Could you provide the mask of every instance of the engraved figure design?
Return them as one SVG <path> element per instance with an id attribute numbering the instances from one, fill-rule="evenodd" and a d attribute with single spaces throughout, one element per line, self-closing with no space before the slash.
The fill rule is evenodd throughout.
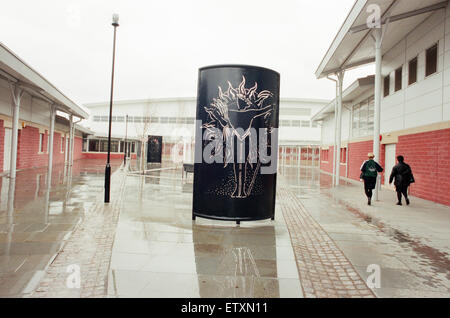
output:
<path id="1" fill-rule="evenodd" d="M 214 98 L 209 107 L 203 107 L 208 114 L 209 122 L 202 126 L 210 132 L 214 139 L 216 129 L 221 129 L 223 141 L 226 145 L 225 152 L 224 169 L 229 163 L 233 163 L 234 179 L 234 189 L 231 195 L 232 198 L 247 198 L 251 193 L 261 164 L 258 151 L 256 144 L 256 130 L 252 129 L 253 121 L 260 116 L 269 119 L 273 111 L 273 104 L 268 102 L 269 98 L 274 96 L 269 90 L 257 91 L 258 86 L 256 82 L 252 88 L 245 88 L 246 80 L 244 75 L 242 81 L 235 89 L 228 81 L 228 89 L 225 93 L 219 85 L 218 90 L 218 98 Z M 235 136 L 238 140 L 237 159 L 234 152 L 234 140 Z M 245 144 L 246 140 L 255 147 L 250 146 L 246 154 Z M 221 141 L 221 145 L 219 150 L 223 152 L 223 144 Z"/>

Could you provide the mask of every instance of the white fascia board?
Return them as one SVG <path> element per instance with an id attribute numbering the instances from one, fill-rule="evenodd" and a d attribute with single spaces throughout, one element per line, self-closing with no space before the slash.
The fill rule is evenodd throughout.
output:
<path id="1" fill-rule="evenodd" d="M 60 109 L 64 111 L 70 111 L 75 116 L 85 119 L 89 117 L 89 114 L 60 91 L 46 79 L 23 61 L 3 44 L 0 41 L 0 62 L 2 63 L 25 79 L 30 83 L 38 87 L 43 90 L 42 94 L 54 101 L 56 103 L 69 108 L 67 109 Z M 22 80 L 20 77 L 18 80 Z"/>

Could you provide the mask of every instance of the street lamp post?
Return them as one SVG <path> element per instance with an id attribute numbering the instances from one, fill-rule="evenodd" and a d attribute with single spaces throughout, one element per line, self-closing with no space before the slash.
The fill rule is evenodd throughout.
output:
<path id="1" fill-rule="evenodd" d="M 128 115 L 126 115 L 126 130 L 125 134 L 124 149 L 124 165 L 126 164 L 127 150 L 127 131 L 128 119 Z"/>
<path id="2" fill-rule="evenodd" d="M 111 171 L 110 161 L 111 139 L 111 132 L 112 116 L 113 94 L 114 73 L 115 59 L 115 54 L 116 34 L 116 30 L 119 25 L 118 21 L 120 16 L 117 14 L 113 14 L 113 20 L 112 24 L 114 28 L 113 49 L 112 67 L 111 90 L 110 101 L 109 122 L 108 145 L 107 161 L 105 171 L 105 198 L 104 202 L 109 204 L 110 200 L 110 193 Z"/>

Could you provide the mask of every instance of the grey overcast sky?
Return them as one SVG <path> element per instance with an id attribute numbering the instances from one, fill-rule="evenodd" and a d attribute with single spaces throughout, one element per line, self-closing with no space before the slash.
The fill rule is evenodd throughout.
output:
<path id="1" fill-rule="evenodd" d="M 205 65 L 231 63 L 259 65 L 273 69 L 281 73 L 281 97 L 288 97 L 334 99 L 335 83 L 326 79 L 316 80 L 314 73 L 350 10 L 355 0 L 188 0 L 116 1 L 17 0 L 3 2 L 0 14 L 0 40 L 67 95 L 78 103 L 96 102 L 109 100 L 111 69 L 113 28 L 111 24 L 112 13 L 116 12 L 121 16 L 117 37 L 115 100 L 149 98 L 196 96 L 197 69 Z M 357 78 L 373 72 L 373 65 L 346 74 L 345 87 Z"/>

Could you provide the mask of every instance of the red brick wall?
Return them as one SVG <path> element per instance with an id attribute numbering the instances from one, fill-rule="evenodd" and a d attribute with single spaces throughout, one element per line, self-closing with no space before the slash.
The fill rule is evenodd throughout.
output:
<path id="1" fill-rule="evenodd" d="M 4 125 L 4 121 L 2 120 L 0 120 L 0 172 L 4 171 L 3 170 L 4 154 L 4 136 L 5 132 Z"/>
<path id="2" fill-rule="evenodd" d="M 19 130 L 18 139 L 18 148 L 17 165 L 17 169 L 24 169 L 37 167 L 46 166 L 48 162 L 48 155 L 46 152 L 48 139 L 48 135 L 47 131 L 45 131 L 43 148 L 44 152 L 39 154 L 39 128 L 28 126 Z"/>
<path id="3" fill-rule="evenodd" d="M 53 164 L 57 164 L 64 163 L 65 153 L 61 153 L 61 145 L 62 141 L 61 139 L 62 135 L 59 133 L 55 133 L 54 136 L 54 140 L 53 145 L 54 143 L 53 150 Z M 65 141 L 64 139 L 63 146 L 65 146 Z"/>
<path id="4" fill-rule="evenodd" d="M 450 205 L 450 166 L 449 162 L 450 154 L 450 129 L 444 129 L 435 131 L 408 135 L 399 137 L 398 143 L 396 149 L 396 155 L 403 155 L 405 158 L 405 162 L 411 166 L 416 182 L 411 185 L 411 194 L 418 197 L 447 205 Z"/>
<path id="5" fill-rule="evenodd" d="M 356 180 L 359 180 L 361 172 L 360 169 L 361 166 L 364 161 L 367 160 L 367 154 L 373 151 L 373 142 L 371 139 L 370 141 L 366 141 L 351 143 L 348 144 L 348 178 Z"/>
<path id="6" fill-rule="evenodd" d="M 45 130 L 43 147 L 44 151 L 43 153 L 39 153 L 39 128 L 28 126 L 19 130 L 18 137 L 17 169 L 24 169 L 40 167 L 44 167 L 48 165 L 48 160 L 47 145 L 49 138 L 48 130 Z M 53 160 L 53 164 L 59 164 L 64 163 L 66 148 L 62 154 L 61 152 L 61 142 L 66 142 L 61 140 L 61 133 L 54 133 Z M 3 120 L 0 120 L 0 171 L 3 171 L 4 149 L 4 126 Z M 82 137 L 76 137 L 74 143 L 74 160 L 83 158 L 82 149 Z"/>
<path id="7" fill-rule="evenodd" d="M 327 150 L 322 150 L 321 157 L 320 169 L 329 173 L 333 173 L 333 164 L 334 150 L 334 146 L 330 146 L 328 150 L 328 159 L 326 160 L 324 160 L 324 152 Z"/>
<path id="8" fill-rule="evenodd" d="M 450 163 L 447 161 L 450 156 L 450 129 L 445 129 L 436 131 L 400 136 L 396 148 L 396 155 L 403 155 L 407 163 L 411 165 L 416 181 L 416 183 L 411 185 L 411 194 L 418 197 L 446 205 L 450 205 L 450 168 Z M 370 141 L 349 143 L 348 148 L 348 168 L 349 170 L 348 177 L 355 180 L 359 180 L 361 164 L 368 158 L 366 154 L 373 151 L 373 143 L 371 139 Z M 385 169 L 385 145 L 380 145 L 380 165 Z M 332 172 L 332 161 L 327 165 L 321 163 L 321 169 L 328 172 Z M 390 174 L 390 171 L 383 171 L 381 180 L 384 184 L 384 174 Z M 344 176 L 343 171 L 341 165 L 341 175 Z M 330 160 L 332 160 L 332 152 L 330 152 Z"/>
<path id="9" fill-rule="evenodd" d="M 79 137 L 75 136 L 74 143 L 74 154 L 73 161 L 84 158 L 83 157 L 82 148 L 82 144 L 83 142 L 82 137 Z"/>

